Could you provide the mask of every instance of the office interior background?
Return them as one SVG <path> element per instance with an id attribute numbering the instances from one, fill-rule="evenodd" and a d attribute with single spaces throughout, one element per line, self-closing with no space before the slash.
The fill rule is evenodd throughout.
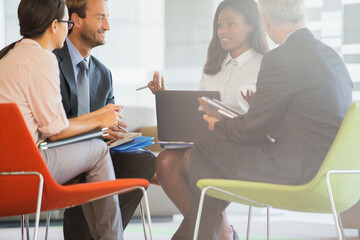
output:
<path id="1" fill-rule="evenodd" d="M 112 70 L 115 91 L 116 103 L 129 107 L 143 107 L 155 109 L 155 98 L 148 89 L 138 91 L 134 89 L 145 85 L 150 81 L 155 70 L 165 76 L 166 88 L 172 90 L 197 90 L 206 58 L 208 44 L 212 36 L 212 26 L 214 14 L 217 6 L 222 0 L 108 0 L 110 19 L 110 31 L 106 33 L 106 45 L 95 48 L 91 53 Z M 307 25 L 316 37 L 335 49 L 344 60 L 354 83 L 353 96 L 354 101 L 360 101 L 360 0 L 305 0 L 307 11 Z M 20 38 L 17 14 L 17 8 L 20 0 L 0 0 L 0 49 Z M 245 208 L 236 208 L 231 208 L 235 212 L 246 212 Z M 332 219 L 327 217 L 318 221 L 332 223 Z M 277 46 L 269 40 L 270 47 L 273 48 Z M 294 215 L 294 220 L 299 215 Z"/>
<path id="2" fill-rule="evenodd" d="M 136 88 L 146 85 L 152 78 L 152 74 L 156 70 L 165 76 L 165 84 L 168 89 L 197 89 L 202 73 L 202 69 L 206 60 L 207 48 L 212 35 L 212 27 L 213 17 L 217 6 L 222 0 L 108 0 L 111 30 L 106 35 L 106 45 L 95 48 L 92 53 L 111 69 L 114 81 L 116 102 L 126 106 L 138 106 L 155 108 L 155 99 L 148 89 L 136 92 Z M 360 100 L 360 24 L 360 0 L 306 0 L 307 12 L 307 25 L 317 37 L 335 49 L 343 58 L 349 70 L 354 82 L 353 100 Z M 20 38 L 17 14 L 17 6 L 21 0 L 0 0 L 0 48 Z M 270 47 L 275 47 L 274 43 L 270 43 Z"/>

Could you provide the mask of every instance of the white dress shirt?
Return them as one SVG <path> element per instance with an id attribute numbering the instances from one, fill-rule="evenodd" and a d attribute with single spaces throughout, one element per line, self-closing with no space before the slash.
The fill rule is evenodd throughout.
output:
<path id="1" fill-rule="evenodd" d="M 245 52 L 235 59 L 233 60 L 229 52 L 223 63 L 220 71 L 214 75 L 203 74 L 200 83 L 199 90 L 210 91 L 219 91 L 221 96 L 221 101 L 243 113 L 247 112 L 249 106 L 245 99 L 241 95 L 241 90 L 245 94 L 247 89 L 256 90 L 256 83 L 261 62 L 263 55 L 252 49 L 250 49 Z"/>
<path id="2" fill-rule="evenodd" d="M 79 63 L 84 59 L 83 57 L 78 50 L 73 44 L 69 38 L 67 36 L 66 41 L 68 48 L 74 72 L 74 76 L 77 83 L 77 78 L 80 71 Z M 87 64 L 89 64 L 90 53 L 85 59 Z"/>

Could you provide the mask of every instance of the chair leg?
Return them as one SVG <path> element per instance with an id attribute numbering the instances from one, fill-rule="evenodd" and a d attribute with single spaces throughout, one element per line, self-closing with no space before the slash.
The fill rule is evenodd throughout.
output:
<path id="1" fill-rule="evenodd" d="M 145 224 L 146 226 L 144 212 L 142 205 L 142 204 L 141 200 L 139 204 L 140 210 L 140 214 L 142 222 L 143 227 L 144 235 L 145 240 L 147 240 L 146 228 Z"/>
<path id="2" fill-rule="evenodd" d="M 24 215 L 21 215 L 21 240 L 24 240 Z"/>
<path id="3" fill-rule="evenodd" d="M 206 192 L 209 188 L 210 187 L 207 187 L 202 190 L 200 199 L 199 204 L 197 216 L 196 221 L 194 233 L 193 240 L 197 240 L 200 224 L 201 217 L 203 206 L 205 194 Z"/>
<path id="4" fill-rule="evenodd" d="M 248 218 L 247 231 L 246 240 L 249 240 L 250 227 L 251 221 L 251 215 L 252 207 L 250 206 L 249 205 Z"/>
<path id="5" fill-rule="evenodd" d="M 335 225 L 338 238 L 338 240 L 343 240 L 343 237 L 342 232 L 340 226 L 338 215 L 336 211 L 335 204 L 332 192 L 329 176 L 329 172 L 326 177 L 327 188 L 330 202 Z"/>
<path id="6" fill-rule="evenodd" d="M 25 215 L 25 220 L 26 230 L 27 240 L 30 240 L 29 223 L 29 215 Z"/>
<path id="7" fill-rule="evenodd" d="M 143 196 L 145 208 L 145 210 L 147 217 L 148 222 L 149 234 L 150 240 L 152 240 L 152 235 L 151 218 L 149 206 L 147 194 L 145 188 L 141 187 L 139 189 L 143 192 Z"/>
<path id="8" fill-rule="evenodd" d="M 344 240 L 346 240 L 345 232 L 343 226 L 342 221 L 340 215 L 341 214 L 337 214 L 338 219 L 341 232 L 342 235 Z"/>
<path id="9" fill-rule="evenodd" d="M 268 206 L 267 208 L 267 240 L 271 239 L 270 238 L 270 210 Z"/>
<path id="10" fill-rule="evenodd" d="M 49 239 L 48 238 L 48 230 L 50 222 L 51 215 L 51 211 L 48 211 L 47 215 L 46 224 L 46 225 L 45 240 Z"/>

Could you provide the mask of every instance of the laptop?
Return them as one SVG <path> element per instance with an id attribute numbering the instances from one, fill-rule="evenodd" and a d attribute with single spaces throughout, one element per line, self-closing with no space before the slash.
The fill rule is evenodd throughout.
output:
<path id="1" fill-rule="evenodd" d="M 203 120 L 204 112 L 198 110 L 200 105 L 197 98 L 205 96 L 212 99 L 220 99 L 220 93 L 217 91 L 177 91 L 167 90 L 165 91 L 156 91 L 155 97 L 156 101 L 156 105 L 157 127 L 159 143 L 162 148 L 172 149 L 188 147 L 192 146 L 193 142 L 197 140 L 209 132 L 207 122 Z"/>

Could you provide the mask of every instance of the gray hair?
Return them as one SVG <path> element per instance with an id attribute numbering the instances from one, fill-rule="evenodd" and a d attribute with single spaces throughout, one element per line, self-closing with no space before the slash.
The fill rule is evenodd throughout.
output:
<path id="1" fill-rule="evenodd" d="M 275 23 L 280 24 L 288 23 L 296 25 L 300 24 L 305 22 L 305 8 L 303 0 L 258 0 L 259 9 L 261 13 L 269 17 L 269 19 Z"/>

